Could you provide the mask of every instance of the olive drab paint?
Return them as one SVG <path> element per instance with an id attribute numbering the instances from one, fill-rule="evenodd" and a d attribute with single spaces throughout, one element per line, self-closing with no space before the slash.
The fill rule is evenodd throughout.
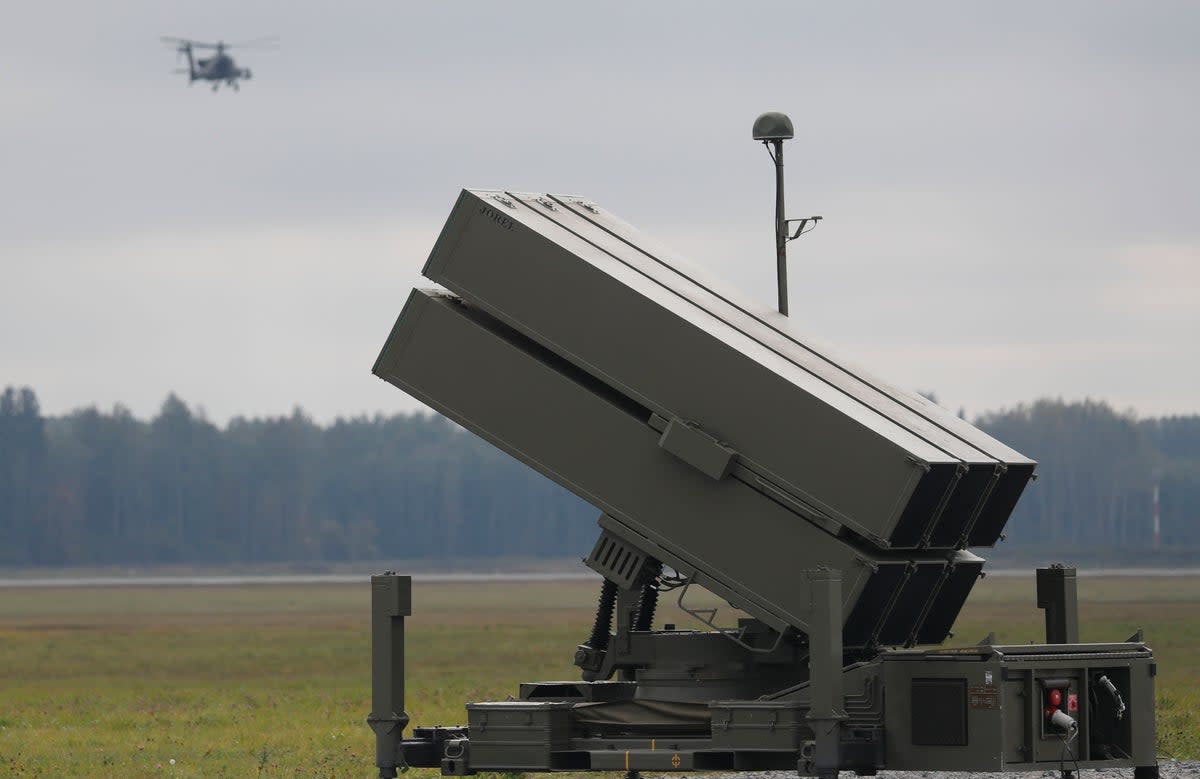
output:
<path id="1" fill-rule="evenodd" d="M 467 702 L 465 725 L 404 728 L 403 608 L 393 607 L 407 580 L 392 574 L 374 578 L 373 713 L 380 777 L 392 777 L 405 766 L 440 767 L 444 775 L 572 770 L 669 771 L 786 769 L 823 777 L 890 770 L 1022 771 L 1055 769 L 1066 759 L 1081 768 L 1129 768 L 1141 779 L 1156 777 L 1153 654 L 1138 635 L 1118 644 L 1079 644 L 1073 568 L 1038 571 L 1038 607 L 1046 609 L 1048 640 L 1044 645 L 1001 646 L 990 636 L 978 645 L 940 649 L 984 566 L 980 552 L 996 544 L 1037 464 L 933 403 L 887 384 L 807 340 L 788 319 L 725 288 L 602 207 L 579 196 L 464 189 L 422 271 L 437 288 L 412 290 L 374 366 L 374 373 L 591 503 L 599 510 L 600 537 L 584 563 L 603 578 L 594 629 L 572 652 L 581 679 L 525 683 L 514 701 Z M 728 625 L 713 611 L 688 605 L 692 586 L 713 592 L 747 615 Z M 701 624 L 697 630 L 655 625 L 656 604 L 667 593 Z"/>

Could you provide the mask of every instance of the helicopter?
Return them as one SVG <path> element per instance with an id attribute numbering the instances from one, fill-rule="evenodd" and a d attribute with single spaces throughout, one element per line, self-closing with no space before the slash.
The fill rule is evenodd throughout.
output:
<path id="1" fill-rule="evenodd" d="M 162 36 L 163 42 L 175 48 L 178 56 L 186 55 L 188 66 L 187 70 L 179 69 L 176 73 L 187 73 L 189 77 L 189 86 L 197 80 L 212 81 L 212 89 L 215 93 L 223 82 L 235 91 L 239 91 L 239 80 L 248 80 L 252 78 L 251 69 L 238 67 L 232 57 L 226 51 L 233 48 L 244 49 L 250 48 L 271 49 L 277 48 L 277 35 L 229 45 L 219 40 L 216 44 L 200 42 L 182 38 Z M 192 52 L 199 49 L 209 49 L 215 52 L 211 57 L 195 57 Z"/>

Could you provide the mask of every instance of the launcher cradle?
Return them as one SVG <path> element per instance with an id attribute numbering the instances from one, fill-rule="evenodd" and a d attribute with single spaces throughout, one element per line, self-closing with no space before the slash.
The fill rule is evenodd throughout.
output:
<path id="1" fill-rule="evenodd" d="M 1046 645 L 941 647 L 985 563 L 973 550 L 994 546 L 1037 464 L 924 398 L 896 389 L 805 341 L 783 317 L 725 290 L 603 208 L 578 197 L 470 190 L 462 192 L 423 271 L 440 288 L 413 290 L 373 369 L 381 377 L 598 507 L 600 535 L 585 564 L 603 577 L 595 627 L 573 653 L 580 680 L 523 683 L 516 700 L 468 703 L 465 726 L 404 729 L 404 617 L 411 613 L 410 578 L 389 573 L 373 578 L 373 714 L 380 777 L 392 777 L 403 766 L 438 767 L 443 772 L 790 770 L 829 778 L 838 771 L 919 770 L 1021 771 L 1054 768 L 1132 768 L 1140 779 L 1155 777 L 1154 658 L 1139 636 L 1117 644 L 1079 644 L 1073 568 L 1038 570 L 1039 606 L 1047 610 Z M 701 586 L 749 615 L 735 627 L 686 630 L 654 624 L 661 592 Z"/>

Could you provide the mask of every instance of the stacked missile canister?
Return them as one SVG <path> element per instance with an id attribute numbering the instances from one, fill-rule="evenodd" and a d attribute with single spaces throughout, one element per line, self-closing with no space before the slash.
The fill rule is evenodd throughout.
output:
<path id="1" fill-rule="evenodd" d="M 804 578 L 788 574 L 823 565 L 842 571 L 846 646 L 937 644 L 944 640 L 984 563 L 965 549 L 995 545 L 1036 464 L 928 400 L 889 386 L 804 340 L 785 317 L 744 301 L 599 206 L 579 197 L 468 190 L 462 193 L 423 271 L 442 290 L 414 290 L 375 367 L 375 372 L 600 508 L 602 527 L 775 627 L 805 630 L 809 598 Z M 770 541 L 732 545 L 733 538 Z"/>

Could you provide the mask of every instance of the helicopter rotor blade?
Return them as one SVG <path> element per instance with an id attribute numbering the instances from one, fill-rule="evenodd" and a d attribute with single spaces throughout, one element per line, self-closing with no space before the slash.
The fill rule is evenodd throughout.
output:
<path id="1" fill-rule="evenodd" d="M 183 51 L 188 48 L 195 49 L 209 49 L 228 48 L 227 45 L 220 43 L 211 43 L 196 41 L 189 39 L 166 36 L 159 37 L 165 44 L 173 46 L 179 51 Z"/>
<path id="2" fill-rule="evenodd" d="M 190 42 L 185 39 L 171 37 L 165 36 L 161 36 L 161 41 L 174 49 L 176 53 L 176 62 L 179 63 L 184 53 L 190 45 Z"/>
<path id="3" fill-rule="evenodd" d="M 270 35 L 248 40 L 226 44 L 226 48 L 234 48 L 245 49 L 249 48 L 260 49 L 278 49 L 279 45 L 279 35 Z"/>

